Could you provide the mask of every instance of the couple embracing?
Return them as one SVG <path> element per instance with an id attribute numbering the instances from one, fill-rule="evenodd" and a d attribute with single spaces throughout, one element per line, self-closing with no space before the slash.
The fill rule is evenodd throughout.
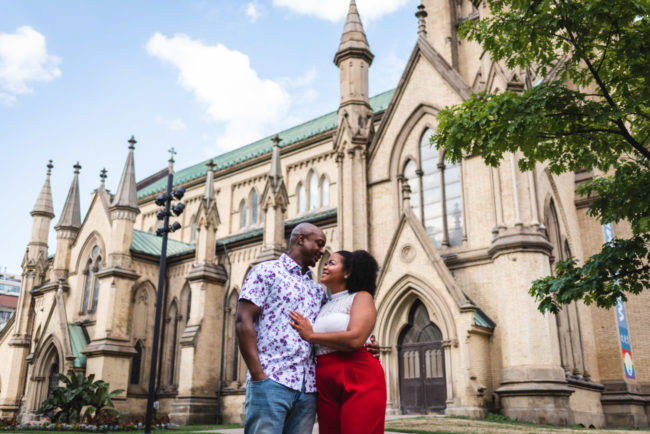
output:
<path id="1" fill-rule="evenodd" d="M 260 263 L 250 271 L 242 288 L 237 314 L 236 329 L 240 350 L 249 371 L 246 392 L 246 433 L 294 434 L 311 433 L 317 411 L 320 433 L 383 433 L 386 397 L 384 372 L 377 358 L 378 345 L 369 339 L 376 319 L 376 311 L 373 301 L 378 267 L 373 257 L 366 251 L 340 251 L 332 255 L 324 266 L 321 281 L 333 294 L 329 300 L 321 286 L 311 278 L 310 269 L 321 259 L 326 242 L 325 234 L 315 225 L 303 223 L 296 226 L 291 233 L 288 251 L 277 260 Z"/>

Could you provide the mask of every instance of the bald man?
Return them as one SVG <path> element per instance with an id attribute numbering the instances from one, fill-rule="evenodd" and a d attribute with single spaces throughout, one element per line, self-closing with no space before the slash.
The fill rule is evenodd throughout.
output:
<path id="1" fill-rule="evenodd" d="M 326 242 L 325 234 L 316 225 L 303 223 L 296 226 L 291 233 L 288 251 L 276 260 L 260 263 L 251 270 L 246 279 L 240 295 L 236 323 L 236 329 L 240 350 L 249 371 L 247 380 L 245 405 L 246 409 L 245 433 L 294 434 L 312 432 L 316 411 L 315 365 L 311 353 L 311 345 L 300 336 L 289 324 L 291 311 L 296 311 L 314 323 L 326 296 L 321 286 L 313 281 L 309 269 L 321 259 Z"/>

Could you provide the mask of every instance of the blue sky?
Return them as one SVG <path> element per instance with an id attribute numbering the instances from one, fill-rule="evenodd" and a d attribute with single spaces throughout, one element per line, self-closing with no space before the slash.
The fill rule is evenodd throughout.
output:
<path id="1" fill-rule="evenodd" d="M 99 172 L 104 166 L 108 171 L 107 188 L 115 191 L 127 153 L 127 139 L 133 134 L 136 138 L 136 175 L 139 180 L 165 167 L 171 145 L 178 151 L 176 168 L 182 168 L 338 108 L 338 70 L 332 61 L 338 45 L 349 0 L 155 1 L 62 1 L 0 0 L 0 178 L 4 204 L 0 228 L 0 266 L 18 274 L 32 223 L 29 215 L 44 180 L 47 160 L 54 160 L 52 183 L 55 216 L 52 227 L 57 223 L 73 174 L 73 164 L 78 160 L 82 166 L 80 181 L 82 216 L 87 210 L 92 192 L 99 184 Z M 416 40 L 417 21 L 414 15 L 418 0 L 356 0 L 375 59 L 370 69 L 370 95 L 395 87 Z M 55 250 L 55 233 L 51 229 L 50 254 Z"/>

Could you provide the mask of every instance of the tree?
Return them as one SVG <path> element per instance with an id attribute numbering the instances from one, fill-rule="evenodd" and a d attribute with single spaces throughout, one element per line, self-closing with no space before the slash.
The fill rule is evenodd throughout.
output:
<path id="1" fill-rule="evenodd" d="M 552 173 L 595 169 L 604 174 L 578 186 L 577 193 L 593 199 L 588 212 L 603 224 L 625 220 L 631 224 L 632 236 L 627 239 L 616 239 L 603 245 L 601 251 L 580 264 L 574 259 L 558 262 L 554 275 L 534 281 L 529 293 L 538 301 L 540 311 L 557 313 L 563 305 L 579 300 L 606 308 L 614 306 L 618 298 L 627 299 L 626 294 L 637 294 L 650 285 L 650 233 L 650 13 L 650 0 L 490 0 L 490 15 L 482 19 L 464 21 L 459 30 L 459 36 L 478 42 L 496 62 L 504 62 L 507 68 L 524 73 L 531 84 L 522 92 L 506 91 L 500 94 L 475 93 L 462 104 L 444 109 L 438 114 L 439 126 L 431 141 L 439 148 L 446 148 L 449 161 L 460 161 L 464 155 L 481 155 L 487 164 L 496 166 L 507 152 L 520 152 L 519 168 L 523 171 L 530 170 L 540 163 L 547 164 Z"/>

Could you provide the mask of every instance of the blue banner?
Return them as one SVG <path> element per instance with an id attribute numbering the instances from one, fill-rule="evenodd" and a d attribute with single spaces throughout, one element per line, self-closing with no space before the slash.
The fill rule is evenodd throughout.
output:
<path id="1" fill-rule="evenodd" d="M 631 350 L 631 346 L 627 323 L 627 318 L 624 304 L 622 299 L 618 298 L 615 310 L 619 333 L 620 343 L 626 379 L 635 379 L 635 373 Z M 614 238 L 613 227 L 611 222 L 603 226 L 605 242 L 611 242 Z"/>

